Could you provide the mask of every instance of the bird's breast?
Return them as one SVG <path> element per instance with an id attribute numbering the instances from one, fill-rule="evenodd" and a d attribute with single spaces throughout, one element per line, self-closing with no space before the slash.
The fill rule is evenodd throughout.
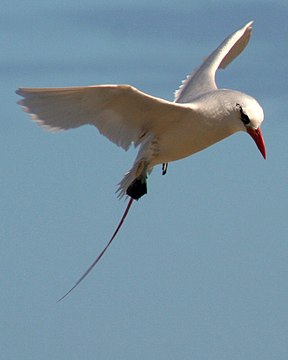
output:
<path id="1" fill-rule="evenodd" d="M 228 136 L 232 134 L 231 130 L 206 122 L 199 123 L 189 123 L 184 126 L 179 126 L 169 129 L 158 137 L 158 147 L 159 151 L 156 159 L 157 163 L 169 162 L 181 159 L 203 150 L 208 147 L 218 142 Z"/>

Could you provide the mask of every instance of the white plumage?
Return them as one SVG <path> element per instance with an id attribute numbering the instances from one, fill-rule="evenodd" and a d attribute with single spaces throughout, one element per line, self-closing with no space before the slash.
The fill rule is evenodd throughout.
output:
<path id="1" fill-rule="evenodd" d="M 202 64 L 196 71 L 185 80 L 175 94 L 175 101 L 172 102 L 148 95 L 129 85 L 103 85 L 83 87 L 53 88 L 36 89 L 32 88 L 21 88 L 16 92 L 24 98 L 19 102 L 38 124 L 51 131 L 66 130 L 88 124 L 96 126 L 100 133 L 127 151 L 133 142 L 135 147 L 140 146 L 136 159 L 131 169 L 120 182 L 118 192 L 120 197 L 127 194 L 136 200 L 146 193 L 146 178 L 155 165 L 174 161 L 196 153 L 238 131 L 246 131 L 252 136 L 264 157 L 266 156 L 264 143 L 260 130 L 260 125 L 264 117 L 262 109 L 255 99 L 238 91 L 230 90 L 218 90 L 215 81 L 215 74 L 218 68 L 224 68 L 237 56 L 243 51 L 251 36 L 252 22 L 249 23 L 224 40 L 221 44 Z"/>

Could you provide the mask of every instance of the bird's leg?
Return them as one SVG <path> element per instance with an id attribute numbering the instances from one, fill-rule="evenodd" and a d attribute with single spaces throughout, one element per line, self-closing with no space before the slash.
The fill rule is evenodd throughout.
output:
<path id="1" fill-rule="evenodd" d="M 167 172 L 168 167 L 168 163 L 162 163 L 162 175 L 165 175 Z"/>

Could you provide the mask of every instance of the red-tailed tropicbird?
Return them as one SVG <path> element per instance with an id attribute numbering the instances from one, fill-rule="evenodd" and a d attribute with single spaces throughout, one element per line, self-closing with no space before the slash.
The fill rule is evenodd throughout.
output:
<path id="1" fill-rule="evenodd" d="M 130 196 L 130 200 L 118 226 L 109 242 L 100 254 L 76 283 L 59 301 L 68 295 L 88 274 L 100 259 L 115 237 L 128 213 L 134 199 L 138 200 L 142 196 L 147 193 L 147 177 L 155 165 L 162 164 L 162 174 L 166 173 L 169 162 L 184 158 L 202 150 L 239 131 L 247 132 L 254 140 L 263 157 L 266 158 L 265 144 L 260 129 L 264 116 L 262 108 L 254 98 L 239 91 L 223 89 L 218 89 L 215 80 L 215 75 L 217 70 L 225 67 L 244 50 L 251 36 L 252 21 L 225 39 L 215 51 L 205 59 L 201 66 L 191 75 L 186 78 L 175 94 L 174 102 L 167 101 L 144 93 L 129 85 L 102 85 L 78 87 L 54 88 L 19 88 L 16 93 L 23 97 L 19 102 L 37 123 L 46 129 L 52 131 L 66 130 L 88 124 L 96 126 L 100 133 L 125 150 L 128 150 L 132 143 L 139 149 L 136 159 L 132 167 L 119 184 L 118 197 Z"/>

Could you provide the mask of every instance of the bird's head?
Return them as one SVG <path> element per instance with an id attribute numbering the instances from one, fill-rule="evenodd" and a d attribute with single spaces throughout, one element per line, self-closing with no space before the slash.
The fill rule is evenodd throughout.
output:
<path id="1" fill-rule="evenodd" d="M 236 103 L 236 111 L 238 112 L 241 123 L 242 130 L 246 131 L 252 138 L 255 142 L 264 159 L 266 159 L 266 152 L 264 140 L 261 133 L 260 126 L 264 118 L 264 113 L 262 108 L 257 101 L 253 98 L 248 96 L 241 99 L 241 102 Z"/>

